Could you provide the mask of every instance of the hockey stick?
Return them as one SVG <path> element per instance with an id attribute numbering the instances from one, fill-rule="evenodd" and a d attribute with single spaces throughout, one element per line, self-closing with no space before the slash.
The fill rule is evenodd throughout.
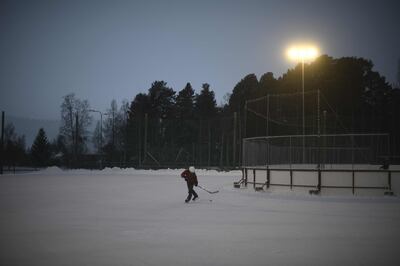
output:
<path id="1" fill-rule="evenodd" d="M 214 191 L 210 191 L 204 188 L 199 185 L 198 186 L 199 188 L 211 194 L 214 194 L 219 192 L 219 190 Z"/>

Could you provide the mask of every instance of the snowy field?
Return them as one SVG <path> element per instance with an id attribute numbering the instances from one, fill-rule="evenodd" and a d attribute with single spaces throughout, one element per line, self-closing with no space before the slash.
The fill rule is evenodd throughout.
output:
<path id="1" fill-rule="evenodd" d="M 185 204 L 184 200 L 187 194 L 185 182 L 179 177 L 180 170 L 162 170 L 156 171 L 107 169 L 102 171 L 90 171 L 84 170 L 66 171 L 53 168 L 42 171 L 26 174 L 0 176 L 0 265 L 204 265 L 400 265 L 400 197 L 315 196 L 286 192 L 255 192 L 251 189 L 233 189 L 233 182 L 240 179 L 240 172 L 219 173 L 214 171 L 198 171 L 199 184 L 212 190 L 218 189 L 219 193 L 211 195 L 197 188 L 200 197 L 198 201 Z"/>

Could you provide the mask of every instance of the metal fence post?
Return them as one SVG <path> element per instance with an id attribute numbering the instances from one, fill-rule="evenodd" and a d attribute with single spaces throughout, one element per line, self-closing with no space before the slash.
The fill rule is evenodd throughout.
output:
<path id="1" fill-rule="evenodd" d="M 234 169 L 236 166 L 236 146 L 237 142 L 236 141 L 237 137 L 236 136 L 237 120 L 237 114 L 238 113 L 234 112 L 234 123 L 233 127 L 234 125 L 233 132 L 233 160 L 232 164 Z"/>
<path id="2" fill-rule="evenodd" d="M 245 187 L 247 187 L 248 179 L 248 170 L 249 169 L 245 168 Z"/>
<path id="3" fill-rule="evenodd" d="M 321 170 L 319 166 L 318 168 L 318 190 L 320 193 L 321 189 Z"/>
<path id="4" fill-rule="evenodd" d="M 254 190 L 256 186 L 256 171 L 257 170 L 253 169 L 253 186 Z"/>

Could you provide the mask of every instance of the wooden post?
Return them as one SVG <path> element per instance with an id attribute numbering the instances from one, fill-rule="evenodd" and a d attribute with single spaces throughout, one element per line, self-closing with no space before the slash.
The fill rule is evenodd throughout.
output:
<path id="1" fill-rule="evenodd" d="M 354 196 L 355 192 L 355 172 L 353 168 L 352 173 L 352 193 Z"/>
<path id="2" fill-rule="evenodd" d="M 293 172 L 291 168 L 290 169 L 290 187 L 291 191 L 293 187 Z"/>
<path id="3" fill-rule="evenodd" d="M 270 170 L 268 166 L 267 167 L 267 190 L 270 186 Z"/>
<path id="4" fill-rule="evenodd" d="M 388 170 L 388 189 L 391 190 L 391 172 L 392 171 Z"/>

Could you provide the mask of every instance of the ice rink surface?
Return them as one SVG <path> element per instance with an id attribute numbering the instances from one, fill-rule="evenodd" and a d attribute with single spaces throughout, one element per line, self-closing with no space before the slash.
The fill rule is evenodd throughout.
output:
<path id="1" fill-rule="evenodd" d="M 219 193 L 211 195 L 197 188 L 200 199 L 189 204 L 184 203 L 187 193 L 186 183 L 179 176 L 181 170 L 162 170 L 156 171 L 109 169 L 98 171 L 79 170 L 67 171 L 51 168 L 44 171 L 26 174 L 0 176 L 0 265 L 209 265 L 400 265 L 400 197 L 314 196 L 285 192 L 255 192 L 251 189 L 233 189 L 233 181 L 240 179 L 240 172 L 219 173 L 215 171 L 198 171 L 199 184 L 209 189 L 218 189 Z"/>

